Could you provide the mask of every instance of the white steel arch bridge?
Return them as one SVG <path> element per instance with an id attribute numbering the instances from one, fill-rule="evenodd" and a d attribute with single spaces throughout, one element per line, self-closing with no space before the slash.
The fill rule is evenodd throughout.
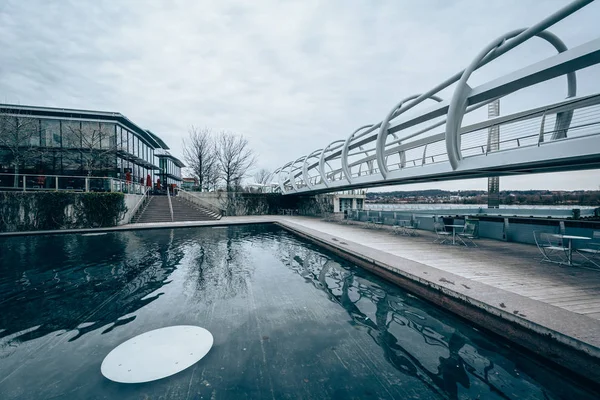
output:
<path id="1" fill-rule="evenodd" d="M 594 0 L 576 0 L 531 27 L 512 31 L 495 39 L 478 54 L 466 68 L 428 91 L 407 96 L 392 107 L 381 122 L 363 125 L 348 135 L 287 163 L 274 171 L 270 181 L 284 194 L 314 194 L 356 188 L 374 187 L 399 184 L 542 172 L 552 172 L 600 168 L 600 94 L 577 97 L 576 71 L 600 63 L 600 38 L 570 49 L 556 36 L 546 29 L 592 2 Z M 485 106 L 504 96 L 560 76 L 565 76 L 567 83 L 566 100 L 465 126 L 462 123 L 464 115 Z M 511 72 L 499 78 L 475 87 L 468 86 L 468 79 L 474 71 L 528 40 L 546 41 L 556 49 L 557 54 L 539 62 Z M 438 98 L 439 92 L 456 83 L 451 99 Z M 407 117 L 405 113 L 426 101 L 433 104 Z"/>

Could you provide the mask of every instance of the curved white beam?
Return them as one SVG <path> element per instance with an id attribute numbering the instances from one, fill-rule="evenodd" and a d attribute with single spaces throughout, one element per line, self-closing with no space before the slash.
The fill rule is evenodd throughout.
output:
<path id="1" fill-rule="evenodd" d="M 467 105 L 467 99 L 471 91 L 467 83 L 470 75 L 482 65 L 487 58 L 494 56 L 494 52 L 508 40 L 514 38 L 527 31 L 527 27 L 511 31 L 497 38 L 481 50 L 464 71 L 456 87 L 448 109 L 446 128 L 446 147 L 449 161 L 454 171 L 457 169 L 462 158 L 460 139 L 460 129 Z M 572 117 L 572 112 L 557 117 L 556 126 L 562 130 L 556 130 L 552 138 L 561 138 L 566 137 L 566 133 Z M 533 35 L 539 37 L 552 44 L 559 53 L 566 51 L 567 47 L 557 36 L 547 31 L 543 31 Z M 567 73 L 568 97 L 576 95 L 576 76 L 574 71 Z"/>
<path id="2" fill-rule="evenodd" d="M 388 133 L 389 122 L 402 113 L 401 108 L 405 102 L 419 98 L 422 94 L 414 94 L 403 99 L 392 108 L 381 123 L 375 146 L 376 152 L 376 158 L 380 174 L 381 174 L 384 179 L 387 177 L 388 172 L 386 160 L 384 156 L 386 139 L 387 139 Z M 434 94 L 427 97 L 428 98 L 441 103 L 442 99 Z"/>
<path id="3" fill-rule="evenodd" d="M 298 188 L 295 181 L 294 170 L 295 165 L 300 161 L 303 161 L 305 158 L 305 156 L 303 156 L 299 158 L 292 163 L 291 164 L 289 168 L 290 169 L 289 174 L 289 179 L 291 184 L 295 191 L 298 191 Z"/>
<path id="4" fill-rule="evenodd" d="M 291 163 L 292 162 L 289 162 L 287 163 L 279 169 L 278 178 L 279 184 L 283 194 L 287 193 L 286 189 L 285 188 L 285 180 L 282 180 L 282 174 L 285 170 Z"/>
<path id="5" fill-rule="evenodd" d="M 303 164 L 303 174 L 304 180 L 306 184 L 309 189 L 313 189 L 313 187 L 311 183 L 310 182 L 310 178 L 308 174 L 308 167 L 307 163 L 309 159 L 316 155 L 316 153 L 323 151 L 321 150 L 323 149 L 319 149 L 314 151 L 307 156 L 306 157 Z"/>
<path id="6" fill-rule="evenodd" d="M 342 149 L 341 160 L 342 164 L 342 168 L 345 176 L 348 183 L 352 183 L 351 173 L 350 169 L 348 165 L 348 157 L 349 147 L 350 143 L 354 137 L 357 133 L 364 129 L 370 128 L 374 125 L 365 125 L 355 130 L 346 140 Z"/>
<path id="7" fill-rule="evenodd" d="M 319 164 L 319 171 L 321 175 L 323 181 L 326 187 L 329 187 L 329 183 L 326 177 L 325 168 L 324 169 L 325 163 L 325 155 L 329 148 L 335 144 L 340 143 L 345 141 L 343 140 L 337 140 L 330 143 L 330 144 L 325 147 L 321 153 Z"/>

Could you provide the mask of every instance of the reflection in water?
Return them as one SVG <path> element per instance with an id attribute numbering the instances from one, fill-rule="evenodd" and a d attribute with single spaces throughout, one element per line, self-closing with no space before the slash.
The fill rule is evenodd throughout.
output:
<path id="1" fill-rule="evenodd" d="M 159 294 L 145 297 L 163 286 L 183 255 L 179 245 L 173 243 L 173 230 L 163 230 L 155 233 L 150 241 L 135 233 L 113 233 L 101 236 L 63 235 L 5 239 L 2 243 L 2 256 L 0 260 L 0 306 L 4 312 L 0 313 L 0 344 L 6 345 L 9 339 L 23 342 L 41 337 L 51 332 L 63 330 L 68 331 L 77 329 L 78 334 L 69 340 L 76 340 L 86 333 L 112 323 L 104 332 L 108 332 L 134 320 L 136 316 L 122 317 L 132 313 L 158 298 Z"/>
<path id="2" fill-rule="evenodd" d="M 498 345 L 491 343 L 472 329 L 468 334 L 469 338 L 437 317 L 437 309 L 386 283 L 378 284 L 380 280 L 363 270 L 349 266 L 343 261 L 323 255 L 315 246 L 284 239 L 280 241 L 278 251 L 284 264 L 303 277 L 306 281 L 325 293 L 330 300 L 342 306 L 351 318 L 350 323 L 366 331 L 382 350 L 386 360 L 403 374 L 417 378 L 443 398 L 457 399 L 472 387 L 483 385 L 488 388 L 491 398 L 510 398 L 535 391 L 540 398 L 553 398 L 547 392 L 532 384 L 522 370 L 527 370 L 527 360 L 521 360 L 523 364 L 518 365 L 498 355 Z M 567 398 L 573 394 L 556 385 L 553 390 L 558 393 L 563 392 Z M 537 375 L 533 365 L 531 375 Z"/>
<path id="3" fill-rule="evenodd" d="M 204 235 L 197 237 L 193 244 L 187 251 L 192 259 L 186 282 L 194 298 L 198 301 L 202 301 L 209 304 L 217 300 L 223 300 L 248 293 L 248 283 L 253 271 L 253 263 L 247 262 L 244 248 L 247 244 L 244 239 L 249 233 L 232 227 L 227 229 L 215 229 L 207 230 Z M 260 235 L 260 230 L 256 233 Z M 207 290 L 208 286 L 212 290 Z"/>

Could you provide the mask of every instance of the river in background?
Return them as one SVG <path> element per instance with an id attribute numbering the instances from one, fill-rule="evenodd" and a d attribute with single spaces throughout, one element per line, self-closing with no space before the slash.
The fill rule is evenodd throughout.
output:
<path id="1" fill-rule="evenodd" d="M 501 205 L 499 209 L 488 209 L 486 204 L 390 204 L 368 203 L 364 205 L 364 210 L 381 211 L 385 211 L 414 212 L 424 214 L 455 215 L 476 215 L 483 214 L 493 216 L 500 216 L 509 217 L 513 216 L 526 217 L 549 217 L 553 218 L 588 217 L 594 216 L 595 211 L 595 207 L 589 206 L 565 205 L 552 206 L 546 205 Z M 578 216 L 575 216 L 574 209 L 579 209 Z"/>
<path id="2" fill-rule="evenodd" d="M 392 204 L 366 203 L 363 208 L 370 210 L 384 210 L 388 211 L 393 210 L 427 210 L 450 209 L 476 209 L 478 208 L 487 209 L 487 204 L 416 204 Z M 596 207 L 590 206 L 566 205 L 558 205 L 554 206 L 548 205 L 501 205 L 500 210 L 509 210 L 513 209 L 518 210 L 528 210 L 526 209 L 541 210 L 547 209 L 554 210 L 571 210 L 577 208 L 584 210 L 592 210 Z"/>

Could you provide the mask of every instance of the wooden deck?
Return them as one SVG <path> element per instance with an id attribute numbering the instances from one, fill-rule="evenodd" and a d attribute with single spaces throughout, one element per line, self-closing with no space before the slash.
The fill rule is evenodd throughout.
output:
<path id="1" fill-rule="evenodd" d="M 419 237 L 411 237 L 394 235 L 386 228 L 376 230 L 368 229 L 362 224 L 344 225 L 312 218 L 296 217 L 281 217 L 284 219 L 299 225 L 367 246 L 371 248 L 410 260 L 478 282 L 548 304 L 595 319 L 600 321 L 600 270 L 596 271 L 592 270 L 540 262 L 541 255 L 535 246 L 517 243 L 483 239 L 475 240 L 479 248 L 434 244 L 435 233 L 419 230 Z"/>

